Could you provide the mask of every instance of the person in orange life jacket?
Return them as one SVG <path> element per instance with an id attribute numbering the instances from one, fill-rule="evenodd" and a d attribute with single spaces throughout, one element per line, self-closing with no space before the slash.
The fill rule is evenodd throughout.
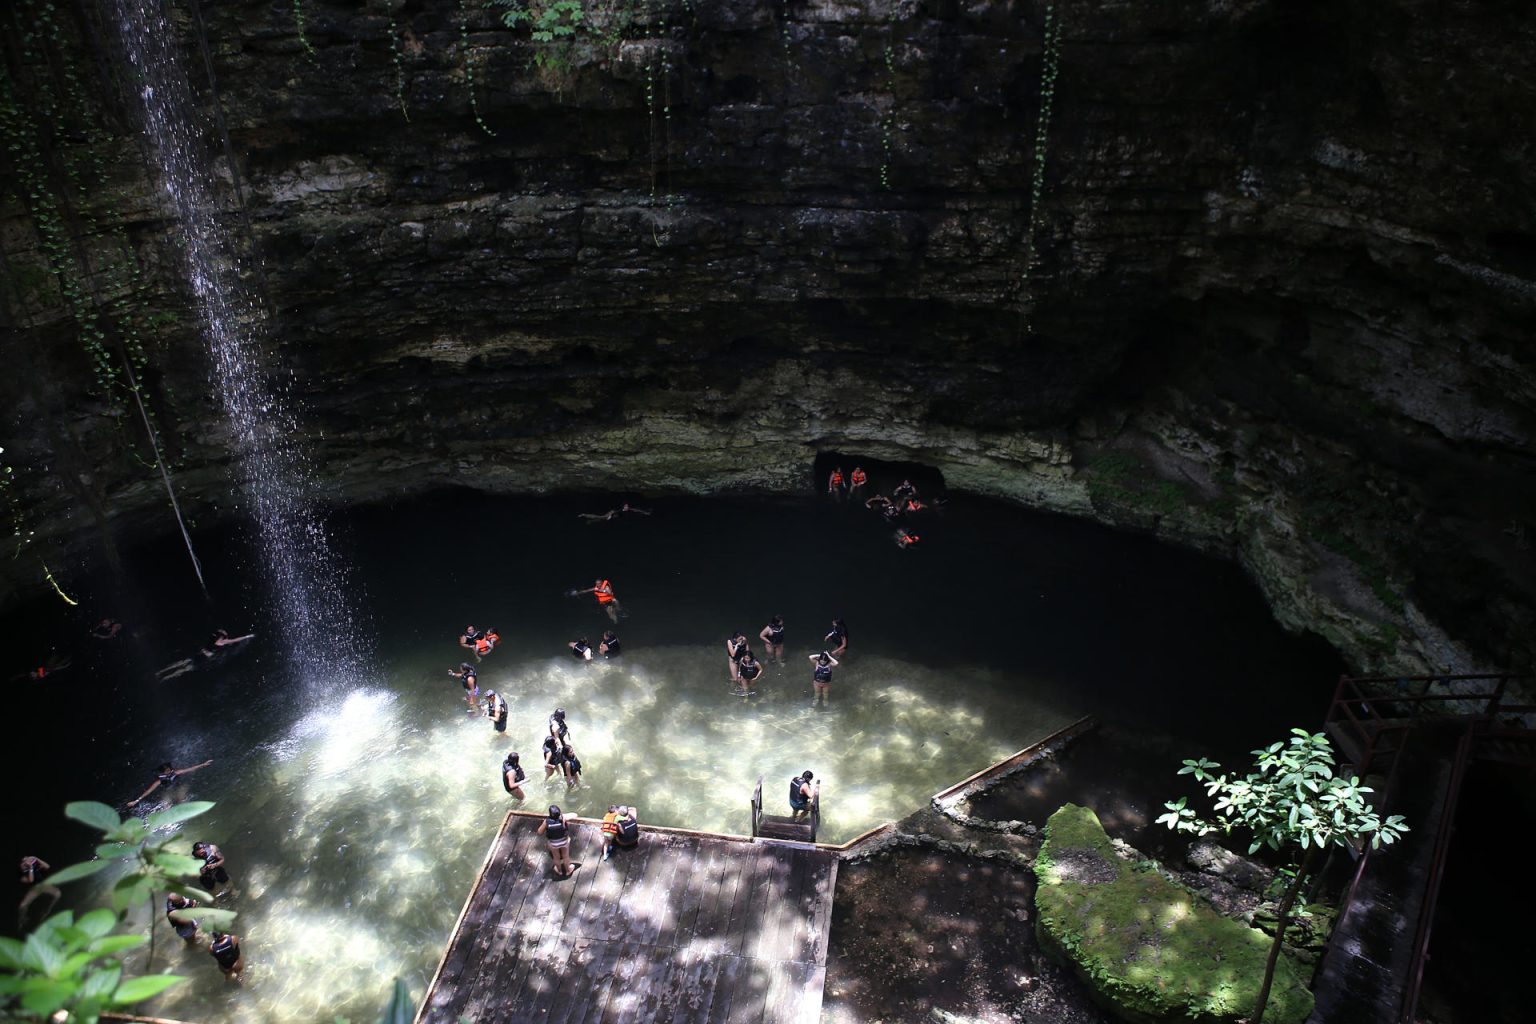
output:
<path id="1" fill-rule="evenodd" d="M 833 618 L 831 629 L 824 638 L 824 643 L 829 649 L 831 656 L 840 657 L 845 653 L 848 645 L 848 630 L 843 620 L 839 618 Z"/>
<path id="2" fill-rule="evenodd" d="M 608 861 L 613 847 L 632 848 L 638 844 L 639 829 L 636 807 L 611 804 L 602 821 L 601 829 L 602 841 L 602 861 Z"/>
<path id="3" fill-rule="evenodd" d="M 526 772 L 520 764 L 520 755 L 515 751 L 508 754 L 504 760 L 501 769 L 502 780 L 505 790 L 512 796 L 519 800 L 525 799 L 522 784 L 527 779 Z"/>
<path id="4" fill-rule="evenodd" d="M 867 476 L 861 467 L 856 466 L 852 472 L 849 479 L 849 490 L 851 494 L 864 486 L 867 482 Z"/>
<path id="5" fill-rule="evenodd" d="M 130 808 L 136 805 L 162 785 L 170 785 L 176 781 L 182 776 L 196 771 L 211 764 L 213 759 L 209 759 L 201 763 L 182 769 L 174 768 L 170 762 L 165 762 L 158 768 L 155 781 L 139 796 L 127 802 L 126 806 Z"/>
<path id="6" fill-rule="evenodd" d="M 844 476 L 840 466 L 834 469 L 830 475 L 828 481 L 828 493 L 836 495 L 841 495 L 844 485 Z"/>
<path id="7" fill-rule="evenodd" d="M 25 674 L 25 678 L 33 680 L 40 680 L 68 668 L 72 665 L 72 656 L 53 654 L 47 660 Z M 19 675 L 13 679 L 19 679 L 24 678 Z"/>
<path id="8" fill-rule="evenodd" d="M 895 535 L 895 539 L 896 543 L 899 548 L 906 549 L 918 543 L 921 539 L 920 535 L 914 532 L 909 531 L 904 528 L 898 528 Z"/>
<path id="9" fill-rule="evenodd" d="M 782 615 L 774 615 L 768 624 L 761 630 L 759 635 L 765 646 L 765 659 L 769 661 L 776 661 L 782 666 L 784 662 L 784 639 L 785 627 Z"/>
<path id="10" fill-rule="evenodd" d="M 545 838 L 551 853 L 554 873 L 561 879 L 567 877 L 576 869 L 570 858 L 570 828 L 567 818 L 557 805 L 550 805 L 546 818 L 536 831 Z"/>
<path id="11" fill-rule="evenodd" d="M 763 667 L 754 657 L 749 648 L 743 654 L 737 666 L 739 686 L 733 691 L 739 695 L 747 695 L 754 692 L 754 683 L 761 673 Z"/>
<path id="12" fill-rule="evenodd" d="M 579 660 L 592 661 L 592 651 L 585 636 L 576 641 L 568 643 L 568 647 L 571 651 L 574 657 Z"/>
<path id="13" fill-rule="evenodd" d="M 485 635 L 483 631 L 477 629 L 472 625 L 467 625 L 463 634 L 459 640 L 459 646 L 467 650 L 475 651 L 477 642 L 481 640 Z"/>
<path id="14" fill-rule="evenodd" d="M 462 663 L 458 670 L 448 669 L 448 674 L 457 678 L 461 679 L 470 712 L 474 714 L 478 709 L 478 680 L 476 668 L 469 663 Z"/>
<path id="15" fill-rule="evenodd" d="M 739 663 L 743 654 L 750 648 L 745 634 L 738 630 L 734 632 L 726 642 L 726 646 L 730 679 L 734 682 L 739 682 Z"/>
<path id="16" fill-rule="evenodd" d="M 611 583 L 606 579 L 598 579 L 593 587 L 573 592 L 579 594 L 589 593 L 594 594 L 599 604 L 606 612 L 612 621 L 617 623 L 621 609 L 620 604 L 614 593 Z"/>
<path id="17" fill-rule="evenodd" d="M 792 778 L 790 783 L 789 800 L 794 819 L 808 816 L 813 799 L 819 792 L 819 781 L 814 781 L 814 775 L 810 770 L 806 770 L 799 776 Z"/>
<path id="18" fill-rule="evenodd" d="M 492 720 L 494 731 L 505 734 L 508 716 L 508 706 L 505 700 L 492 689 L 487 694 L 485 709 L 486 716 Z"/>
<path id="19" fill-rule="evenodd" d="M 166 917 L 178 936 L 190 945 L 195 942 L 198 930 L 198 922 L 185 913 L 198 905 L 195 901 L 179 894 L 172 893 L 167 896 L 165 904 Z"/>
<path id="20" fill-rule="evenodd" d="M 904 503 L 903 510 L 907 512 L 915 512 L 923 510 L 926 506 L 916 498 L 912 497 L 907 499 Z"/>
<path id="21" fill-rule="evenodd" d="M 475 640 L 473 648 L 478 659 L 490 653 L 499 645 L 500 638 L 494 627 L 490 627 Z"/>
<path id="22" fill-rule="evenodd" d="M 832 668 L 840 663 L 826 651 L 807 656 L 813 661 L 813 687 L 814 691 L 813 702 L 829 700 L 829 692 L 832 679 Z"/>
<path id="23" fill-rule="evenodd" d="M 619 639 L 613 630 L 606 630 L 603 635 L 598 649 L 604 658 L 610 659 L 618 656 L 621 652 L 621 647 Z"/>

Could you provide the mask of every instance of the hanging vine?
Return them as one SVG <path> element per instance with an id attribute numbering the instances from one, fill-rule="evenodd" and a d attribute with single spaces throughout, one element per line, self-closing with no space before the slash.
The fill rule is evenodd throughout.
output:
<path id="1" fill-rule="evenodd" d="M 298 41 L 306 54 L 312 59 L 317 58 L 317 52 L 309 40 L 306 33 L 306 18 L 303 6 L 303 0 L 292 0 L 292 9 Z"/>
<path id="2" fill-rule="evenodd" d="M 405 98 L 406 74 L 400 40 L 400 33 L 392 6 L 388 12 L 388 31 L 395 78 L 395 96 L 397 104 L 406 121 L 411 121 Z"/>
<path id="3" fill-rule="evenodd" d="M 1043 224 L 1043 195 L 1047 166 L 1047 147 L 1059 65 L 1060 45 L 1060 25 L 1055 16 L 1054 4 L 1047 2 L 1044 19 L 1040 97 L 1040 106 L 1035 133 L 1030 196 L 1030 209 L 1025 241 L 1025 259 L 1019 287 L 1020 304 L 1024 333 L 1033 333 L 1032 316 L 1034 303 L 1032 276 L 1038 261 L 1036 240 Z"/>
<path id="4" fill-rule="evenodd" d="M 474 56 L 474 51 L 470 44 L 468 23 L 469 15 L 469 0 L 460 0 L 459 6 L 460 20 L 459 24 L 461 43 L 464 54 L 464 63 L 471 110 L 474 121 L 487 136 L 494 138 L 497 134 L 488 124 L 481 115 L 477 101 Z"/>
<path id="5" fill-rule="evenodd" d="M 880 186 L 888 191 L 892 188 L 891 177 L 891 162 L 892 158 L 895 102 L 895 74 L 893 48 L 887 44 L 884 48 L 884 64 L 886 71 L 886 90 L 890 97 L 889 104 L 881 121 L 882 151 L 882 163 L 879 174 Z"/>

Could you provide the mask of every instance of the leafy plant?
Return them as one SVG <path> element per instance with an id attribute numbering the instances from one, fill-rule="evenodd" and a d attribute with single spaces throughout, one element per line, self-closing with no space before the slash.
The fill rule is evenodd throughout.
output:
<path id="1" fill-rule="evenodd" d="M 1368 841 L 1372 849 L 1393 843 L 1409 829 L 1400 815 L 1381 817 L 1367 798 L 1374 791 L 1355 778 L 1335 775 L 1335 759 L 1328 737 L 1298 728 L 1285 740 L 1254 751 L 1255 770 L 1242 777 L 1217 774 L 1221 765 L 1206 759 L 1184 760 L 1178 775 L 1193 775 L 1215 801 L 1211 818 L 1202 817 L 1187 806 L 1187 797 L 1164 804 L 1167 812 L 1156 820 L 1174 830 L 1204 835 L 1245 830 L 1251 834 L 1250 854 L 1265 846 L 1275 850 L 1299 849 L 1301 856 L 1277 910 L 1278 925 L 1266 965 L 1266 972 L 1250 1022 L 1260 1024 L 1287 928 L 1291 922 L 1291 908 L 1320 851 L 1328 847 L 1353 847 Z"/>
<path id="2" fill-rule="evenodd" d="M 153 961 L 157 894 L 168 890 L 206 904 L 214 897 L 184 881 L 197 876 L 204 863 L 197 858 L 170 852 L 167 847 L 176 836 L 156 832 L 208 812 L 213 802 L 187 802 L 140 818 L 121 819 L 112 807 L 97 802 L 72 802 L 65 807 L 65 815 L 101 832 L 103 842 L 96 847 L 97 859 L 64 867 L 49 877 L 50 884 L 61 884 L 96 875 L 116 864 L 124 868 L 111 889 L 111 909 L 91 910 L 76 921 L 70 910 L 51 916 L 23 941 L 0 938 L 0 1008 L 26 1019 L 45 1019 L 67 1008 L 70 1021 L 93 1022 L 103 1011 L 148 999 L 184 979 L 161 973 L 124 979 L 123 953 L 148 945 L 147 964 Z M 130 908 L 143 900 L 149 908 L 148 935 L 111 934 Z M 201 923 L 227 928 L 237 915 L 233 912 L 200 905 L 196 914 Z"/>

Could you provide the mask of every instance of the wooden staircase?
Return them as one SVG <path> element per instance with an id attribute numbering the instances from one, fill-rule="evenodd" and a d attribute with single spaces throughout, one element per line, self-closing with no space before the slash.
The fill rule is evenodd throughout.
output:
<path id="1" fill-rule="evenodd" d="M 807 813 L 804 817 L 764 814 L 762 797 L 763 779 L 759 776 L 751 801 L 751 838 L 814 845 L 819 824 L 819 784 L 813 793 Z"/>

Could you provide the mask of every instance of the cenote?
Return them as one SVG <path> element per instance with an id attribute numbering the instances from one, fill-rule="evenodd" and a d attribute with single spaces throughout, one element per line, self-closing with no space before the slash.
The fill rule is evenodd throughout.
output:
<path id="1" fill-rule="evenodd" d="M 1509 112 L 1536 109 L 1519 19 L 1502 5 L 1207 3 L 1142 4 L 645 0 L 231 0 L 16 0 L 0 12 L 0 516 L 14 858 L 36 854 L 57 869 L 96 852 L 62 805 L 92 798 L 124 811 L 164 763 L 205 766 L 148 803 L 216 802 L 174 838 L 214 840 L 227 854 L 247 968 L 240 987 L 138 906 L 112 927 L 157 934 L 154 967 L 189 979 L 142 1008 L 191 1021 L 372 1020 L 398 975 L 419 1001 L 509 806 L 496 766 L 515 747 L 533 776 L 523 807 L 599 817 L 610 803 L 635 804 L 645 825 L 742 834 L 758 777 L 774 812 L 797 771 L 824 780 L 820 849 L 751 843 L 749 858 L 807 857 L 827 941 L 795 965 L 826 1021 L 1096 1019 L 1109 962 L 1049 956 L 1038 865 L 1052 802 L 1096 805 L 1104 825 L 1194 892 L 1210 893 L 1156 818 L 1164 799 L 1204 796 L 1175 773 L 1185 757 L 1237 766 L 1296 727 L 1349 741 L 1340 708 L 1429 742 L 1407 703 L 1469 730 L 1454 755 L 1404 758 L 1421 780 L 1459 757 L 1445 797 L 1366 873 L 1324 958 L 1293 942 L 1296 1002 L 1391 1023 L 1523 1019 L 1491 976 L 1506 900 L 1453 829 L 1498 844 L 1464 819 L 1530 803 L 1536 656 L 1536 369 L 1529 342 L 1536 259 L 1528 164 L 1511 155 Z M 1092 740 L 953 807 L 931 795 L 1091 715 Z M 466 623 L 500 631 L 478 679 L 511 705 L 505 737 L 469 710 L 455 678 Z M 786 666 L 768 665 L 752 697 L 729 693 L 725 640 L 786 619 Z M 827 484 L 861 465 L 870 496 L 911 477 L 930 506 L 893 524 Z M 566 708 L 585 788 L 544 787 L 538 747 L 552 709 Z M 835 618 L 851 635 L 825 707 L 813 705 L 810 661 Z M 696 1008 L 660 982 L 623 1004 L 563 1007 L 592 1019 Z M 1249 942 L 1276 900 L 1251 891 L 1205 901 Z M 1439 789 L 1358 754 L 1380 807 Z M 1367 957 L 1356 940 L 1410 903 L 1401 958 Z M 782 988 L 743 968 L 764 1011 L 699 1009 L 700 1019 L 768 1019 Z M 620 658 L 578 663 L 566 645 L 617 625 Z M 77 912 L 107 901 L 106 875 L 66 884 L 62 906 Z M 1375 677 L 1388 695 L 1329 704 L 1341 677 Z M 256 637 L 202 664 L 196 654 L 218 628 Z M 585 587 L 610 579 L 627 615 L 612 625 Z M 1342 849 L 1316 891 L 1330 901 L 1348 888 Z M 1502 688 L 1497 715 L 1467 699 L 1474 678 Z M 863 853 L 829 848 L 894 821 Z M 1407 902 L 1370 888 L 1401 868 Z M 514 999 L 481 1016 L 519 1020 Z"/>
<path id="2" fill-rule="evenodd" d="M 49 737 L 8 766 L 19 777 L 58 744 L 78 751 L 23 796 L 29 842 L 80 840 L 51 824 L 64 800 L 88 797 L 119 805 L 139 793 L 160 761 L 215 763 L 180 782 L 172 799 L 216 799 L 217 808 L 182 831 L 220 843 L 234 872 L 249 979 L 238 992 L 192 969 L 205 954 L 162 942 L 164 963 L 197 979 L 159 1001 L 160 1013 L 184 1019 L 311 1020 L 333 1013 L 366 1018 L 397 973 L 421 990 L 509 801 L 496 772 L 506 750 L 520 749 L 534 774 L 526 805 L 600 816 L 610 802 L 634 803 L 647 823 L 745 833 L 748 797 L 759 775 L 775 796 L 787 777 L 811 766 L 825 782 L 822 838 L 835 843 L 921 808 L 933 793 L 1086 715 L 1225 755 L 1318 713 L 1340 665 L 1325 645 L 1285 636 L 1236 567 L 1140 537 L 959 494 L 928 516 L 921 548 L 898 550 L 881 518 L 860 506 L 803 498 L 635 500 L 654 514 L 592 523 L 579 516 L 618 504 L 611 495 L 516 500 L 455 492 L 348 513 L 339 532 L 355 567 L 359 620 L 324 624 L 338 648 L 372 636 L 378 670 L 366 680 L 338 679 L 325 655 L 291 672 L 268 637 L 271 625 L 249 574 L 257 553 L 236 532 L 213 533 L 205 569 L 216 596 L 217 616 L 205 606 L 170 542 L 135 556 L 127 586 L 75 594 L 85 606 L 118 608 L 131 634 L 105 643 L 81 638 L 90 623 L 53 602 L 8 622 L 12 661 L 47 638 L 78 657 L 51 682 L 16 685 L 17 711 Z M 446 673 L 464 654 L 455 643 L 466 622 L 497 627 L 504 644 L 480 664 L 481 682 L 510 701 L 508 734 L 467 713 L 459 684 Z M 787 620 L 786 668 L 769 667 L 752 700 L 730 695 L 723 641 L 736 627 L 754 636 L 775 613 Z M 577 663 L 565 644 L 611 625 L 590 597 L 565 596 L 599 575 L 611 579 L 628 615 L 617 624 L 624 651 L 615 662 Z M 538 743 L 553 707 L 566 707 L 586 786 L 573 794 L 538 780 Z M 248 653 L 167 681 L 153 675 L 217 625 L 259 632 Z M 809 662 L 834 616 L 846 619 L 852 637 L 827 706 L 812 707 Z M 1145 766 L 1173 795 L 1175 760 Z"/>

